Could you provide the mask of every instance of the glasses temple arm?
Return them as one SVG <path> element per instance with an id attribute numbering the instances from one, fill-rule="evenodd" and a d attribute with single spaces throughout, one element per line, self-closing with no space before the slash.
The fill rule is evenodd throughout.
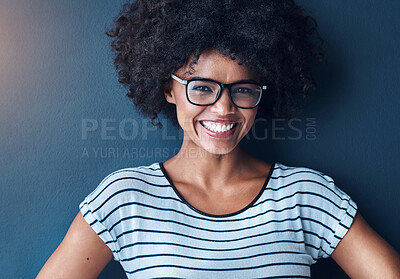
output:
<path id="1" fill-rule="evenodd" d="M 171 74 L 171 77 L 178 82 L 185 85 L 187 84 L 187 81 L 185 80 L 180 79 L 180 78 L 173 74 Z M 265 86 L 264 84 L 262 87 L 263 90 L 266 90 L 267 88 L 266 84 Z"/>
<path id="2" fill-rule="evenodd" d="M 181 79 L 173 74 L 171 74 L 171 77 L 178 82 L 185 85 L 187 84 L 187 81 Z"/>

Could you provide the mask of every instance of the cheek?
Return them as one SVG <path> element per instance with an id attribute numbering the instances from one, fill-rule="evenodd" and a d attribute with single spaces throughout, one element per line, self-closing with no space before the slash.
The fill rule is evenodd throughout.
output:
<path id="1" fill-rule="evenodd" d="M 178 120 L 179 123 L 182 128 L 188 128 L 193 127 L 195 121 L 197 116 L 201 113 L 202 109 L 201 107 L 196 106 L 192 105 L 185 101 L 186 102 L 177 102 L 176 107 L 177 116 Z"/>
<path id="2" fill-rule="evenodd" d="M 244 115 L 247 121 L 246 127 L 247 125 L 249 130 L 253 125 L 256 117 L 257 112 L 257 108 L 253 110 L 246 111 Z"/>

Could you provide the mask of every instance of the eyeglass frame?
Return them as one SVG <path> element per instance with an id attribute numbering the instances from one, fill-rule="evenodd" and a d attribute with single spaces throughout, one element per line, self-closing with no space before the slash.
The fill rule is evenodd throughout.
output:
<path id="1" fill-rule="evenodd" d="M 260 102 L 262 95 L 263 91 L 267 89 L 267 85 L 262 85 L 258 83 L 249 81 L 243 82 L 242 81 L 229 84 L 225 84 L 211 79 L 204 78 L 200 78 L 182 79 L 173 74 L 171 74 L 171 78 L 184 85 L 185 85 L 186 97 L 189 103 L 190 103 L 197 106 L 209 106 L 215 104 L 218 100 L 219 99 L 224 88 L 228 88 L 228 95 L 230 100 L 235 107 L 243 109 L 252 109 L 258 106 Z M 215 99 L 212 103 L 208 104 L 198 104 L 194 103 L 189 99 L 188 92 L 188 84 L 192 81 L 206 81 L 213 82 L 219 85 L 220 86 L 220 90 L 219 90 Z M 231 94 L 231 87 L 238 84 L 249 84 L 258 85 L 261 89 L 260 95 L 257 101 L 256 105 L 255 105 L 251 107 L 242 107 L 237 105 L 233 100 Z"/>

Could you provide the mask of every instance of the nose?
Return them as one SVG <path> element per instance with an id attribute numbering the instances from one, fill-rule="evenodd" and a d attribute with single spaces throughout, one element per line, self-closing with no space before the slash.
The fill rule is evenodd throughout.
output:
<path id="1" fill-rule="evenodd" d="M 228 88 L 223 88 L 218 99 L 210 108 L 212 111 L 220 115 L 224 115 L 228 114 L 233 113 L 236 107 L 235 107 L 231 101 L 229 96 L 229 92 Z"/>

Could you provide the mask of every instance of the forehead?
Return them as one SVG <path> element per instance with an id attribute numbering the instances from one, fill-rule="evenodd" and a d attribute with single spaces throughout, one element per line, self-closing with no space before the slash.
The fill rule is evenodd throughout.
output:
<path id="1" fill-rule="evenodd" d="M 256 75 L 251 71 L 244 65 L 239 65 L 237 60 L 233 60 L 229 57 L 223 55 L 217 50 L 211 50 L 203 52 L 200 56 L 196 64 L 194 64 L 192 69 L 189 67 L 193 57 L 190 57 L 189 62 L 184 66 L 176 72 L 185 78 L 198 77 L 213 79 L 223 83 L 232 83 L 239 80 L 249 79 L 254 80 L 258 80 Z"/>

